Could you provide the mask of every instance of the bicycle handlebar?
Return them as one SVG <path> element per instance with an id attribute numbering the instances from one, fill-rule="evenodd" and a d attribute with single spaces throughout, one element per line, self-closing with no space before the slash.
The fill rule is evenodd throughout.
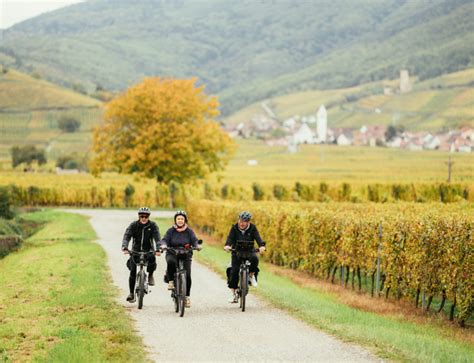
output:
<path id="1" fill-rule="evenodd" d="M 167 246 L 163 248 L 160 248 L 162 252 L 163 251 L 170 251 L 178 253 L 188 253 L 194 250 L 199 250 L 197 247 L 191 246 L 189 248 L 179 247 L 171 247 Z"/>

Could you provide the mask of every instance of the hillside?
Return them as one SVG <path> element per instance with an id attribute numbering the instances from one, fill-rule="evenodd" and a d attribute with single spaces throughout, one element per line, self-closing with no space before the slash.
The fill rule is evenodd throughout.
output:
<path id="1" fill-rule="evenodd" d="M 15 145 L 31 144 L 46 148 L 48 158 L 54 159 L 58 156 L 75 152 L 86 153 L 91 140 L 91 133 L 92 127 L 101 121 L 102 113 L 101 102 L 94 99 L 50 83 L 10 69 L 6 73 L 0 72 L 0 164 L 10 159 L 10 148 Z M 58 120 L 64 116 L 72 116 L 81 122 L 80 130 L 73 134 L 63 133 L 58 127 Z"/>
<path id="2" fill-rule="evenodd" d="M 94 0 L 70 6 L 15 25 L 4 32 L 0 59 L 8 59 L 10 66 L 36 72 L 58 82 L 67 84 L 82 83 L 92 90 L 97 84 L 114 89 L 123 88 L 147 75 L 186 77 L 196 76 L 207 85 L 208 92 L 220 94 L 223 114 L 228 114 L 261 99 L 301 90 L 345 88 L 378 80 L 396 77 L 400 68 L 406 68 L 422 80 L 471 66 L 474 62 L 473 22 L 474 4 L 471 0 L 405 1 L 340 0 L 327 6 L 321 1 L 297 2 L 288 0 L 246 1 L 203 0 L 115 2 L 104 0 Z"/>
<path id="3" fill-rule="evenodd" d="M 383 87 L 388 85 L 397 88 L 398 80 L 368 83 L 356 87 L 328 90 L 318 90 L 299 92 L 267 99 L 266 103 L 270 106 L 278 119 L 282 120 L 295 115 L 314 115 L 321 104 L 325 104 L 328 110 L 328 121 L 330 127 L 360 127 L 364 125 L 386 125 L 393 124 L 402 125 L 411 130 L 437 131 L 443 128 L 449 128 L 453 129 L 463 125 L 474 127 L 474 68 L 453 73 L 418 82 L 414 79 L 413 91 L 403 94 L 383 95 Z M 225 123 L 235 124 L 241 122 L 247 122 L 254 114 L 264 114 L 260 101 L 244 108 L 224 119 Z"/>

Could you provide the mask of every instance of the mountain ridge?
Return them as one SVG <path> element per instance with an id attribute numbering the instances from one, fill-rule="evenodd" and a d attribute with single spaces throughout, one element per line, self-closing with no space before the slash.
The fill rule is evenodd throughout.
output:
<path id="1" fill-rule="evenodd" d="M 5 31 L 0 51 L 17 57 L 16 68 L 40 73 L 46 78 L 65 84 L 84 83 L 90 90 L 97 84 L 114 89 L 122 89 L 150 75 L 186 78 L 197 76 L 209 92 L 220 96 L 223 114 L 227 114 L 255 101 L 278 95 L 306 89 L 326 89 L 351 86 L 394 77 L 402 67 L 423 79 L 468 68 L 474 64 L 474 45 L 469 40 L 474 32 L 474 3 L 468 0 L 438 1 L 413 0 L 403 2 L 392 0 L 382 3 L 365 0 L 358 1 L 338 0 L 328 7 L 326 1 L 303 3 L 279 0 L 254 2 L 248 1 L 231 3 L 220 0 L 156 1 L 138 1 L 131 5 L 124 1 L 96 0 L 72 5 L 13 26 Z"/>

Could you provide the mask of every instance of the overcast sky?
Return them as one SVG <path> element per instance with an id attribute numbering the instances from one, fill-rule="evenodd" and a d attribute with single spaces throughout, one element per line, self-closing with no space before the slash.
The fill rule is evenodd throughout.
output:
<path id="1" fill-rule="evenodd" d="M 0 28 L 7 28 L 14 24 L 46 12 L 50 11 L 75 3 L 80 2 L 84 0 L 0 0 Z"/>

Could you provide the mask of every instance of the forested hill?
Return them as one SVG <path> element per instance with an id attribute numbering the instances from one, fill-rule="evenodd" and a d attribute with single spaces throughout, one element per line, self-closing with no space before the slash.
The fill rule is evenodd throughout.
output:
<path id="1" fill-rule="evenodd" d="M 423 79 L 474 65 L 474 2 L 470 0 L 334 0 L 295 1 L 291 0 L 242 0 L 236 1 L 214 0 L 140 0 L 136 1 L 114 0 L 93 0 L 67 7 L 18 24 L 4 31 L 0 59 L 11 60 L 9 66 L 36 72 L 50 79 L 64 83 L 81 83 L 90 88 L 96 85 L 117 89 L 125 87 L 147 75 L 186 77 L 196 76 L 207 85 L 208 92 L 220 94 L 223 112 L 227 113 L 262 98 L 309 88 L 333 88 L 350 86 L 378 79 L 394 79 L 402 67 Z"/>

